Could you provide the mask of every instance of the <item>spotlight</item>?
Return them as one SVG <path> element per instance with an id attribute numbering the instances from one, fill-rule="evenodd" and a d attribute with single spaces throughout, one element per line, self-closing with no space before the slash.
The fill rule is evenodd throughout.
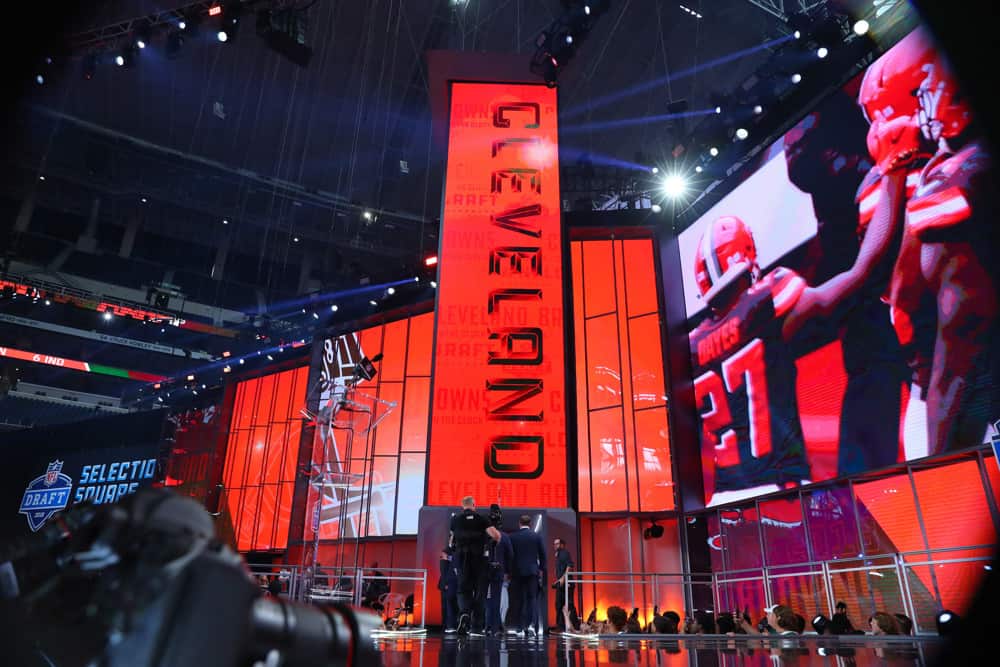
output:
<path id="1" fill-rule="evenodd" d="M 870 24 L 866 20 L 862 19 L 854 23 L 853 30 L 857 36 L 861 36 L 866 35 L 870 28 Z"/>
<path id="2" fill-rule="evenodd" d="M 424 262 L 425 266 L 433 266 L 437 265 L 438 261 L 438 257 L 435 255 L 425 258 Z"/>
<path id="3" fill-rule="evenodd" d="M 140 49 L 145 49 L 146 47 L 146 42 L 142 39 L 141 38 L 136 40 L 136 46 Z"/>
<path id="4" fill-rule="evenodd" d="M 190 381 L 194 381 L 195 377 L 193 374 L 190 374 L 186 376 L 186 380 L 190 382 Z"/>
<path id="5" fill-rule="evenodd" d="M 377 306 L 377 302 L 374 300 L 370 300 L 369 303 L 372 306 Z"/>
<path id="6" fill-rule="evenodd" d="M 300 241 L 299 237 L 295 236 L 297 237 L 293 237 L 293 242 L 298 243 Z"/>
<path id="7" fill-rule="evenodd" d="M 430 284 L 432 288 L 436 289 L 438 285 L 436 281 L 431 281 Z"/>
<path id="8" fill-rule="evenodd" d="M 643 535 L 644 539 L 658 539 L 662 537 L 664 533 L 664 528 L 653 521 L 649 527 L 644 530 Z"/>
<path id="9" fill-rule="evenodd" d="M 797 84 L 801 82 L 802 80 L 802 75 L 798 73 L 794 73 L 791 78 L 791 80 L 793 84 Z"/>
<path id="10" fill-rule="evenodd" d="M 218 41 L 224 43 L 228 41 L 229 37 L 227 31 L 223 30 L 219 30 L 216 35 Z"/>
<path id="11" fill-rule="evenodd" d="M 823 59 L 827 57 L 829 53 L 829 49 L 826 47 L 818 47 L 816 54 L 818 58 Z"/>
<path id="12" fill-rule="evenodd" d="M 267 358 L 269 361 L 274 361 L 274 357 L 270 354 L 269 355 L 268 353 Z"/>
<path id="13" fill-rule="evenodd" d="M 589 5 L 585 5 L 584 8 L 584 13 L 589 16 L 591 13 L 591 8 Z"/>
<path id="14" fill-rule="evenodd" d="M 566 44 L 571 44 L 573 43 L 573 39 L 572 35 L 566 35 L 565 40 Z"/>
<path id="15" fill-rule="evenodd" d="M 40 74 L 36 75 L 35 80 L 38 85 L 43 85 L 45 81 L 44 76 Z"/>
<path id="16" fill-rule="evenodd" d="M 392 295 L 395 294 L 395 289 L 394 287 L 390 287 L 386 290 L 388 295 Z"/>
<path id="17" fill-rule="evenodd" d="M 959 616 L 950 610 L 943 610 L 936 616 L 936 623 L 939 636 L 948 636 L 954 634 L 958 628 L 960 620 Z"/>
<path id="18" fill-rule="evenodd" d="M 229 224 L 229 220 L 227 219 L 223 219 L 222 222 L 223 225 L 227 225 Z"/>
<path id="19" fill-rule="evenodd" d="M 722 112 L 722 107 L 720 106 L 716 106 L 715 109 L 715 113 L 717 114 L 721 114 Z"/>
<path id="20" fill-rule="evenodd" d="M 662 211 L 662 207 L 658 204 L 653 204 L 651 207 L 651 211 L 654 213 L 659 213 Z"/>
<path id="21" fill-rule="evenodd" d="M 104 311 L 103 315 L 103 319 L 106 321 L 110 321 L 111 320 L 113 316 L 111 312 L 109 311 Z"/>
<path id="22" fill-rule="evenodd" d="M 147 203 L 147 198 L 143 196 L 143 197 L 140 198 L 141 203 Z"/>
<path id="23" fill-rule="evenodd" d="M 134 45 L 128 45 L 123 48 L 116 57 L 115 60 L 116 65 L 120 67 L 132 67 L 134 64 L 136 49 Z"/>
<path id="24" fill-rule="evenodd" d="M 245 362 L 244 359 L 240 358 L 239 361 L 239 363 L 240 365 L 244 365 Z"/>
<path id="25" fill-rule="evenodd" d="M 793 32 L 793 36 L 795 40 L 801 39 L 802 34 L 800 30 L 796 30 Z"/>
<path id="26" fill-rule="evenodd" d="M 45 181 L 45 177 L 44 175 L 40 175 L 39 178 L 40 181 Z"/>
<path id="27" fill-rule="evenodd" d="M 312 315 L 313 318 L 318 320 L 319 319 L 319 315 L 315 312 L 313 312 Z"/>
<path id="28" fill-rule="evenodd" d="M 330 307 L 331 312 L 337 312 L 339 309 L 338 305 L 334 304 Z"/>
<path id="29" fill-rule="evenodd" d="M 763 113 L 763 107 L 760 105 L 755 105 L 753 108 L 753 112 L 755 115 L 759 115 Z"/>
<path id="30" fill-rule="evenodd" d="M 231 366 L 227 365 L 223 367 L 223 372 L 228 374 L 232 372 L 232 370 Z"/>
<path id="31" fill-rule="evenodd" d="M 182 20 L 180 20 L 177 25 L 178 29 L 184 31 L 182 30 L 186 30 L 187 26 L 187 25 L 186 21 Z"/>
<path id="32" fill-rule="evenodd" d="M 695 172 L 697 173 L 701 173 L 703 172 L 703 168 L 701 165 L 697 165 L 695 168 Z"/>
<path id="33" fill-rule="evenodd" d="M 736 129 L 735 134 L 736 138 L 741 141 L 747 139 L 749 134 L 747 130 L 741 127 Z"/>
<path id="34" fill-rule="evenodd" d="M 717 147 L 713 146 L 709 149 L 709 153 L 712 157 L 716 157 L 719 155 L 719 151 Z"/>
<path id="35" fill-rule="evenodd" d="M 369 211 L 364 211 L 363 216 L 364 219 L 370 221 L 373 219 L 373 214 Z"/>
<path id="36" fill-rule="evenodd" d="M 830 622 L 828 618 L 821 614 L 819 614 L 811 620 L 812 625 L 818 634 L 822 635 L 827 628 Z"/>
<path id="37" fill-rule="evenodd" d="M 679 174 L 675 173 L 667 176 L 663 182 L 663 190 L 668 198 L 675 199 L 683 195 L 687 188 L 686 180 Z"/>
<path id="38" fill-rule="evenodd" d="M 212 17 L 218 16 L 222 14 L 222 7 L 219 5 L 212 5 L 208 11 L 208 15 Z"/>
<path id="39" fill-rule="evenodd" d="M 51 301 L 49 299 L 45 299 L 44 302 L 44 303 L 46 306 L 50 306 L 51 305 Z"/>

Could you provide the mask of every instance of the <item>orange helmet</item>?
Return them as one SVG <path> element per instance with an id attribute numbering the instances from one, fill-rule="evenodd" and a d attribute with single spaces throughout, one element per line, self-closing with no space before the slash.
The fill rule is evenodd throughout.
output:
<path id="1" fill-rule="evenodd" d="M 860 86 L 858 101 L 869 123 L 879 120 L 888 121 L 904 116 L 914 116 L 918 110 L 918 101 L 915 94 L 925 77 L 922 66 L 936 56 L 928 35 L 918 28 L 905 37 L 869 66 Z"/>
<path id="2" fill-rule="evenodd" d="M 739 218 L 734 216 L 724 216 L 713 221 L 704 232 L 695 253 L 695 275 L 697 284 L 702 297 L 709 298 L 709 293 L 716 291 L 729 282 L 735 274 L 749 269 L 754 280 L 759 276 L 756 247 L 750 227 Z"/>

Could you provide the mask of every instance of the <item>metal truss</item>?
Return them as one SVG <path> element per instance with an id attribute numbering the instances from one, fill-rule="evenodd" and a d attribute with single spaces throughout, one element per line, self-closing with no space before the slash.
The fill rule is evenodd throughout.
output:
<path id="1" fill-rule="evenodd" d="M 220 4 L 220 0 L 200 0 L 171 9 L 156 11 L 150 14 L 125 20 L 72 35 L 69 40 L 70 46 L 75 49 L 85 50 L 98 48 L 102 45 L 116 42 L 133 34 L 134 30 L 140 26 L 154 28 L 175 25 L 182 19 L 195 15 L 207 16 L 209 7 Z M 271 8 L 296 8 L 296 3 L 289 0 L 276 0 L 270 3 Z M 242 8 L 263 4 L 263 0 L 241 0 L 240 4 Z M 314 2 L 306 2 L 300 9 L 308 8 Z"/>
<path id="2" fill-rule="evenodd" d="M 113 43 L 132 34 L 136 28 L 143 24 L 154 28 L 167 25 L 174 25 L 187 15 L 206 13 L 212 5 L 218 4 L 218 0 L 202 0 L 202 1 L 190 3 L 174 9 L 158 11 L 141 17 L 132 18 L 119 22 L 72 35 L 70 39 L 70 45 L 76 49 L 84 49 L 93 48 L 106 43 Z"/>
<path id="3" fill-rule="evenodd" d="M 789 14 L 810 12 L 817 7 L 826 4 L 826 0 L 746 0 L 752 5 L 770 14 L 783 22 L 788 20 Z"/>

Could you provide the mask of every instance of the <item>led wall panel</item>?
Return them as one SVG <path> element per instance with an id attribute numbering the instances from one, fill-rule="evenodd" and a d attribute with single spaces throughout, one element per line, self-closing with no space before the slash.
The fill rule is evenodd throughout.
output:
<path id="1" fill-rule="evenodd" d="M 456 505 L 464 495 L 474 495 L 481 504 L 497 501 L 506 506 L 566 507 L 567 499 L 563 269 L 559 189 L 556 91 L 545 86 L 486 83 L 452 83 L 450 129 L 440 257 L 433 385 L 433 404 L 427 504 Z"/>
<path id="2" fill-rule="evenodd" d="M 663 511 L 675 509 L 663 359 L 663 344 L 653 247 L 651 239 L 574 241 L 571 245 L 576 369 L 579 510 L 584 512 L 631 511 Z"/>
<path id="3" fill-rule="evenodd" d="M 300 410 L 304 408 L 308 368 L 302 367 L 240 382 L 236 387 L 223 475 L 225 507 L 231 520 L 237 549 L 241 551 L 272 550 L 283 549 L 287 546 L 294 484 L 302 423 Z"/>
<path id="4" fill-rule="evenodd" d="M 427 313 L 323 340 L 314 375 L 324 381 L 324 389 L 320 391 L 312 457 L 314 471 L 325 469 L 332 473 L 353 472 L 361 476 L 347 488 L 325 487 L 315 475 L 308 493 L 305 540 L 312 540 L 317 528 L 323 540 L 360 536 L 381 536 L 416 533 L 418 511 L 423 502 L 426 460 L 433 313 Z M 331 411 L 345 396 L 345 386 L 362 358 L 373 358 L 381 354 L 381 360 L 374 363 L 376 374 L 372 380 L 360 380 L 350 398 L 350 410 L 340 409 L 330 420 Z"/>

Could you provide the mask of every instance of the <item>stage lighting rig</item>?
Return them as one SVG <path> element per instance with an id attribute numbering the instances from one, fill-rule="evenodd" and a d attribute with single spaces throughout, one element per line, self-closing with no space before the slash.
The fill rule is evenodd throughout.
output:
<path id="1" fill-rule="evenodd" d="M 542 78 L 548 86 L 553 87 L 557 85 L 559 73 L 574 57 L 577 49 L 590 33 L 596 20 L 607 11 L 611 0 L 563 0 L 564 13 L 554 21 L 550 25 L 536 40 L 536 49 L 530 63 L 530 71 Z"/>
<path id="2" fill-rule="evenodd" d="M 307 67 L 314 51 L 306 45 L 307 13 L 305 9 L 297 10 L 293 8 L 277 11 L 269 9 L 260 10 L 257 14 L 256 21 L 256 32 L 267 43 L 270 48 L 301 67 Z"/>

